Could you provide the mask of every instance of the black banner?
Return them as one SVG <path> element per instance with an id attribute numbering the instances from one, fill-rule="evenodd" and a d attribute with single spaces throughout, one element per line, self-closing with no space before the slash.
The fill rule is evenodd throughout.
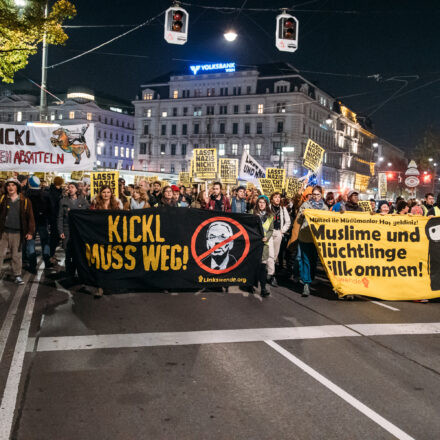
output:
<path id="1" fill-rule="evenodd" d="M 127 211 L 114 211 L 72 210 L 69 214 L 71 246 L 80 279 L 85 284 L 116 290 L 144 289 L 201 288 L 209 286 L 248 285 L 254 284 L 261 261 L 263 244 L 262 240 L 263 234 L 261 223 L 258 217 L 246 214 L 234 214 L 182 208 L 152 208 L 143 210 Z"/>

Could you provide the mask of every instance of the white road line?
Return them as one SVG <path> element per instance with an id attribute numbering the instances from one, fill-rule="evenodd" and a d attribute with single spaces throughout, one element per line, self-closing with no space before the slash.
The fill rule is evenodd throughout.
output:
<path id="1" fill-rule="evenodd" d="M 17 311 L 20 302 L 27 284 L 30 277 L 30 273 L 26 273 L 23 280 L 25 284 L 18 287 L 14 295 L 9 307 L 7 314 L 5 318 L 2 326 L 0 330 L 0 361 L 1 361 L 6 345 Z"/>
<path id="2" fill-rule="evenodd" d="M 278 344 L 271 340 L 267 340 L 266 343 L 275 350 L 306 373 L 312 377 L 349 404 L 394 436 L 400 440 L 414 440 L 414 438 L 409 435 L 367 406 L 322 375 Z"/>
<path id="3" fill-rule="evenodd" d="M 182 345 L 247 342 L 260 342 L 270 338 L 276 340 L 310 339 L 335 337 L 360 336 L 357 333 L 341 325 L 325 325 L 321 326 L 268 328 L 229 330 L 217 330 L 184 332 L 150 333 L 118 334 L 56 337 L 45 337 L 39 338 L 37 352 L 67 350 L 78 350 L 133 347 L 141 347 L 175 345 Z"/>
<path id="4" fill-rule="evenodd" d="M 38 291 L 39 283 L 43 270 L 39 269 L 35 278 L 30 291 L 19 332 L 11 364 L 0 407 L 0 440 L 9 440 L 12 428 L 13 421 L 20 381 L 22 372 L 23 364 L 28 342 L 28 336 L 36 298 Z"/>
<path id="5" fill-rule="evenodd" d="M 348 325 L 346 326 L 360 333 L 365 336 L 376 336 L 399 335 L 412 335 L 435 334 L 440 334 L 440 322 L 435 323 L 411 323 L 389 324 L 356 324 Z"/>
<path id="6" fill-rule="evenodd" d="M 389 309 L 393 311 L 399 311 L 401 310 L 394 307 L 388 305 L 380 302 L 378 301 L 369 301 L 372 303 L 383 307 Z"/>

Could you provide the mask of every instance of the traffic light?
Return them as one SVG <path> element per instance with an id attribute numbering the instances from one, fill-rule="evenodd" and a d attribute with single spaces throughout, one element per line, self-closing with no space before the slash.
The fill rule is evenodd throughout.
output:
<path id="1" fill-rule="evenodd" d="M 284 12 L 276 17 L 276 46 L 280 51 L 295 52 L 298 47 L 298 33 L 299 23 L 297 19 L 291 15 Z"/>
<path id="2" fill-rule="evenodd" d="M 387 180 L 394 180 L 394 173 L 390 172 L 388 172 L 387 175 Z"/>
<path id="3" fill-rule="evenodd" d="M 189 15 L 187 11 L 180 7 L 176 6 L 168 9 L 165 14 L 164 38 L 168 43 L 173 44 L 177 44 L 182 45 L 186 43 L 188 38 L 188 29 Z"/>
<path id="4" fill-rule="evenodd" d="M 431 174 L 424 174 L 423 177 L 423 182 L 426 184 L 430 184 L 431 182 L 431 176 L 432 178 Z"/>

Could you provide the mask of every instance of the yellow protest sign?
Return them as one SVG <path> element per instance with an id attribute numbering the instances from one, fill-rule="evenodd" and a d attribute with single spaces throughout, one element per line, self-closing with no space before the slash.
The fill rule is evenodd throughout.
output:
<path id="1" fill-rule="evenodd" d="M 83 179 L 84 173 L 83 171 L 76 171 L 71 173 L 71 179 L 74 180 L 79 181 Z"/>
<path id="2" fill-rule="evenodd" d="M 188 172 L 180 172 L 179 175 L 179 183 L 184 186 L 187 187 L 191 185 L 191 180 L 190 173 Z"/>
<path id="3" fill-rule="evenodd" d="M 365 212 L 371 212 L 372 210 L 370 201 L 359 201 L 358 204 L 362 209 Z"/>
<path id="4" fill-rule="evenodd" d="M 215 179 L 217 171 L 217 150 L 214 148 L 200 148 L 193 150 L 194 154 L 194 173 L 197 178 L 204 179 Z"/>
<path id="5" fill-rule="evenodd" d="M 247 182 L 246 184 L 246 188 L 249 189 L 254 189 L 255 187 L 254 183 L 251 182 Z"/>
<path id="6" fill-rule="evenodd" d="M 269 197 L 275 192 L 274 186 L 272 180 L 267 178 L 258 178 L 260 185 L 263 194 Z"/>
<path id="7" fill-rule="evenodd" d="M 286 181 L 285 189 L 286 193 L 286 196 L 290 198 L 299 193 L 301 193 L 303 182 L 295 178 L 287 178 Z"/>
<path id="8" fill-rule="evenodd" d="M 306 148 L 304 155 L 303 162 L 303 166 L 313 172 L 316 172 L 319 168 L 321 166 L 325 150 L 320 145 L 309 139 L 307 143 Z"/>
<path id="9" fill-rule="evenodd" d="M 286 174 L 286 170 L 285 169 L 275 168 L 267 168 L 266 171 L 266 178 L 271 179 L 273 182 L 275 191 L 279 192 L 281 193 L 284 187 L 284 182 Z"/>
<path id="10" fill-rule="evenodd" d="M 359 191 L 364 192 L 367 190 L 369 183 L 370 177 L 368 176 L 356 173 L 355 175 L 355 179 L 354 188 Z"/>
<path id="11" fill-rule="evenodd" d="M 239 166 L 238 159 L 234 159 L 220 158 L 219 161 L 219 175 L 222 182 L 226 184 L 236 184 L 238 176 L 238 168 Z"/>
<path id="12" fill-rule="evenodd" d="M 91 175 L 91 185 L 90 183 L 91 198 L 93 198 L 98 194 L 101 187 L 105 185 L 109 185 L 112 191 L 116 198 L 120 197 L 119 196 L 119 189 L 118 185 L 119 173 L 120 172 L 117 171 L 113 172 L 92 172 Z"/>
<path id="13" fill-rule="evenodd" d="M 421 216 L 399 216 L 352 212 L 341 214 L 318 210 L 306 210 L 305 215 L 322 263 L 333 286 L 340 296 L 356 294 L 380 298 L 386 300 L 411 300 L 435 298 L 440 296 L 440 217 L 429 218 Z"/>

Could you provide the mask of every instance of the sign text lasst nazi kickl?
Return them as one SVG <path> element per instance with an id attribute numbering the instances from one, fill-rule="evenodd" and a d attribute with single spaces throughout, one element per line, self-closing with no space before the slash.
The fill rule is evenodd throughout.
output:
<path id="1" fill-rule="evenodd" d="M 180 208 L 160 208 L 134 211 L 90 211 L 74 210 L 70 212 L 71 233 L 75 238 L 72 242 L 74 258 L 82 282 L 114 290 L 141 289 L 197 288 L 209 286 L 251 285 L 255 282 L 262 254 L 262 230 L 260 221 L 256 216 L 245 214 L 227 214 L 196 210 L 184 210 Z"/>

